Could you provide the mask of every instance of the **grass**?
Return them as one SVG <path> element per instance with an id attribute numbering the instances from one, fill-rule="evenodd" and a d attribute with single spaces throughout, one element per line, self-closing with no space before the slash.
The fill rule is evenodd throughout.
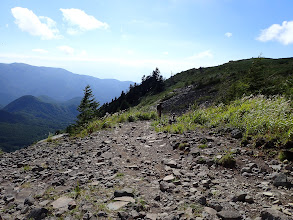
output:
<path id="1" fill-rule="evenodd" d="M 255 140 L 261 137 L 265 138 L 267 141 L 274 140 L 279 145 L 284 144 L 289 141 L 293 141 L 293 114 L 291 105 L 291 101 L 282 96 L 277 96 L 267 97 L 260 95 L 255 96 L 251 96 L 236 100 L 227 105 L 221 104 L 207 108 L 201 108 L 194 106 L 192 111 L 177 118 L 177 122 L 171 125 L 170 125 L 163 119 L 152 124 L 155 126 L 156 131 L 164 131 L 174 133 L 182 133 L 189 130 L 193 130 L 199 127 L 208 128 L 228 128 L 232 129 L 236 128 L 243 132 L 243 139 L 251 137 Z"/>
<path id="2" fill-rule="evenodd" d="M 116 176 L 118 178 L 122 178 L 124 175 L 124 173 L 117 173 Z"/>
<path id="3" fill-rule="evenodd" d="M 203 149 L 207 148 L 209 146 L 206 144 L 202 144 L 198 146 L 198 148 Z"/>
<path id="4" fill-rule="evenodd" d="M 116 126 L 120 123 L 129 122 L 134 122 L 140 120 L 140 121 L 151 120 L 156 120 L 158 116 L 156 112 L 154 111 L 139 111 L 135 109 L 130 109 L 129 111 L 116 113 L 115 114 L 106 116 L 100 119 L 93 120 L 83 127 L 79 128 L 76 128 L 71 134 L 71 135 L 80 137 L 84 137 L 96 131 L 104 129 L 108 129 L 112 128 Z"/>
<path id="5" fill-rule="evenodd" d="M 53 142 L 53 138 L 51 137 L 55 136 L 51 133 L 49 133 L 48 138 L 45 140 L 50 143 Z"/>
<path id="6" fill-rule="evenodd" d="M 178 150 L 184 150 L 185 148 L 190 147 L 190 144 L 188 143 L 180 143 L 178 148 L 180 149 Z"/>
<path id="7" fill-rule="evenodd" d="M 218 164 L 225 167 L 231 168 L 235 167 L 236 163 L 236 161 L 233 156 L 232 153 L 233 152 L 228 152 L 218 160 L 215 162 Z"/>
<path id="8" fill-rule="evenodd" d="M 23 168 L 24 171 L 26 172 L 31 170 L 31 167 L 29 165 L 25 165 Z"/>

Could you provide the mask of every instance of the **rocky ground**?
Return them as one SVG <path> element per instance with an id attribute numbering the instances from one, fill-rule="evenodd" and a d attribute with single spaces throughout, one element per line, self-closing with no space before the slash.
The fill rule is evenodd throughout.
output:
<path id="1" fill-rule="evenodd" d="M 261 157 L 261 153 L 253 149 L 240 147 L 238 140 L 212 132 L 195 131 L 179 135 L 175 134 L 157 133 L 153 130 L 149 122 L 136 122 L 122 124 L 111 130 L 97 132 L 88 137 L 81 139 L 73 139 L 65 136 L 48 141 L 43 141 L 33 146 L 11 153 L 0 154 L 0 219 L 154 219 L 227 219 L 293 219 L 293 192 L 291 188 L 293 174 L 292 163 L 281 163 L 275 160 L 269 160 Z M 236 160 L 236 168 L 227 168 L 214 162 L 227 154 L 232 152 Z"/>

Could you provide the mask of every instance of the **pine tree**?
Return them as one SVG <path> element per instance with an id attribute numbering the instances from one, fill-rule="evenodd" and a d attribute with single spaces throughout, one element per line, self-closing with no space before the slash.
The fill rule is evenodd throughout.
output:
<path id="1" fill-rule="evenodd" d="M 92 91 L 89 85 L 87 85 L 84 90 L 84 96 L 80 104 L 77 109 L 80 113 L 77 117 L 78 119 L 77 123 L 78 125 L 82 125 L 88 122 L 94 118 L 96 116 L 98 107 L 99 107 L 99 103 L 95 101 L 94 94 L 93 96 Z"/>

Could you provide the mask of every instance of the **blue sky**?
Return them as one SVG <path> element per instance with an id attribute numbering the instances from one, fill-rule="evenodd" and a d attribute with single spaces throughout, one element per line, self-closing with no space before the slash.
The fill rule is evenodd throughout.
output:
<path id="1" fill-rule="evenodd" d="M 64 68 L 75 73 L 90 75 L 100 78 L 113 78 L 121 80 L 130 80 L 140 82 L 141 76 L 150 74 L 157 66 L 166 79 L 173 74 L 192 68 L 211 66 L 222 64 L 231 60 L 245 59 L 260 56 L 275 58 L 292 57 L 293 45 L 293 0 L 145 0 L 52 0 L 48 1 L 32 0 L 0 0 L 0 62 L 6 63 L 21 62 L 39 66 L 48 66 Z"/>

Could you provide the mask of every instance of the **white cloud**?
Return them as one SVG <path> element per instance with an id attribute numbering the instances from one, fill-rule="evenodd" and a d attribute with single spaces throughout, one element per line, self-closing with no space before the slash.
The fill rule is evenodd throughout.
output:
<path id="1" fill-rule="evenodd" d="M 287 45 L 293 43 L 293 21 L 285 21 L 281 24 L 283 25 L 275 24 L 271 25 L 270 27 L 261 31 L 261 33 L 257 39 L 258 40 L 263 42 L 272 41 L 277 41 L 285 45 Z"/>
<path id="2" fill-rule="evenodd" d="M 134 50 L 127 50 L 127 54 L 129 55 L 133 55 L 135 53 Z"/>
<path id="3" fill-rule="evenodd" d="M 15 18 L 15 22 L 21 30 L 29 33 L 34 36 L 39 36 L 44 40 L 56 39 L 60 38 L 59 31 L 56 27 L 56 22 L 51 19 L 47 17 L 42 16 L 38 17 L 38 16 L 34 14 L 34 12 L 26 8 L 16 7 L 11 9 L 12 14 Z"/>
<path id="4" fill-rule="evenodd" d="M 232 37 L 232 33 L 228 32 L 224 34 L 226 35 L 225 36 L 229 38 Z"/>
<path id="5" fill-rule="evenodd" d="M 48 51 L 43 49 L 32 49 L 33 52 L 38 52 L 36 53 L 44 54 L 48 53 Z"/>
<path id="6" fill-rule="evenodd" d="M 7 29 L 9 26 L 9 24 L 4 25 L 6 26 Z"/>
<path id="7" fill-rule="evenodd" d="M 199 59 L 208 58 L 212 58 L 213 56 L 213 55 L 210 50 L 206 50 L 206 51 L 201 52 L 190 57 L 188 58 L 191 59 Z"/>
<path id="8" fill-rule="evenodd" d="M 74 48 L 67 46 L 63 45 L 65 46 L 61 46 L 57 47 L 59 50 L 69 55 L 73 55 L 75 50 L 74 49 Z"/>
<path id="9" fill-rule="evenodd" d="M 72 9 L 60 9 L 63 14 L 63 18 L 71 27 L 67 29 L 68 34 L 72 34 L 71 35 L 79 33 L 81 31 L 86 31 L 98 29 L 105 29 L 109 28 L 109 25 L 96 19 L 95 17 L 87 14 L 82 10 L 78 9 Z"/>
<path id="10" fill-rule="evenodd" d="M 88 55 L 86 51 L 87 50 L 82 50 L 80 54 L 81 57 L 84 57 Z"/>
<path id="11" fill-rule="evenodd" d="M 165 55 L 166 55 L 170 54 L 166 51 L 162 53 Z"/>

